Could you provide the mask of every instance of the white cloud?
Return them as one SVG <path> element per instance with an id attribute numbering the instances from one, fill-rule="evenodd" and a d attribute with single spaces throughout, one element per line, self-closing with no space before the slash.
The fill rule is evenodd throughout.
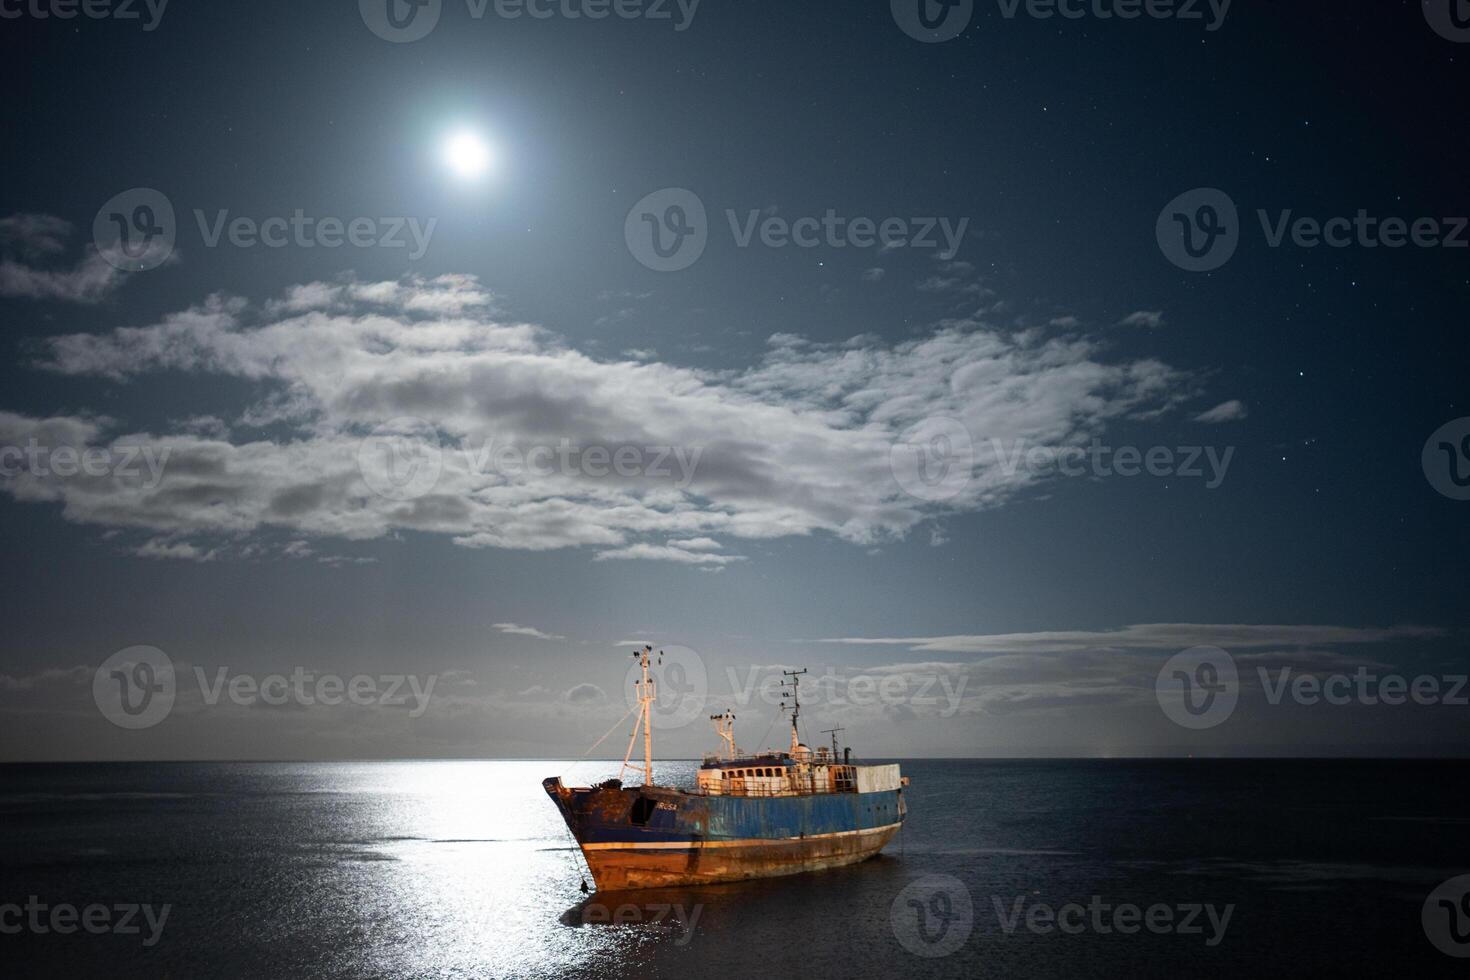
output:
<path id="1" fill-rule="evenodd" d="M 1217 424 L 1246 418 L 1248 414 L 1247 406 L 1239 400 L 1229 400 L 1195 416 L 1194 420 L 1202 423 Z"/>
<path id="2" fill-rule="evenodd" d="M 1134 625 L 1106 631 L 1051 631 L 1027 633 L 875 638 L 854 637 L 822 639 L 818 642 L 851 645 L 899 645 L 917 651 L 980 654 L 1003 654 L 1026 653 L 1055 654 L 1106 649 L 1180 650 L 1196 645 L 1216 645 L 1228 650 L 1261 648 L 1314 647 L 1349 644 L 1371 644 L 1402 640 L 1426 640 L 1445 636 L 1444 629 L 1408 625 L 1383 628 L 1305 625 L 1271 625 L 1170 623 Z"/>
<path id="3" fill-rule="evenodd" d="M 84 445 L 134 444 L 168 458 L 158 482 L 45 478 L 26 472 L 0 485 L 18 499 L 61 501 L 68 520 L 165 536 L 240 535 L 271 528 L 307 538 L 372 539 L 407 530 L 445 535 L 461 546 L 540 550 L 593 545 L 602 560 L 644 558 L 716 567 L 742 559 L 693 542 L 827 533 L 864 546 L 898 539 L 932 516 L 997 507 L 1043 478 L 984 454 L 989 438 L 1051 447 L 1085 442 L 1117 420 L 1155 418 L 1194 394 L 1191 378 L 1155 359 L 1110 360 L 1102 344 L 1085 337 L 998 329 L 977 318 L 946 322 L 925 336 L 890 344 L 870 334 L 827 345 L 789 334 L 772 337 L 764 357 L 744 368 L 713 372 L 644 361 L 594 359 L 538 326 L 505 320 L 473 276 L 445 276 L 385 283 L 307 283 L 262 306 L 219 294 L 150 325 L 48 340 L 40 367 L 59 373 L 130 381 L 164 370 L 241 379 L 257 399 L 221 424 L 179 423 L 168 431 L 120 435 L 111 421 L 81 418 L 44 420 L 11 415 L 9 445 L 64 422 Z M 890 468 L 890 451 L 905 430 L 936 414 L 959 420 L 973 434 L 979 451 L 971 479 L 954 498 L 936 504 L 906 495 Z M 442 464 L 432 488 L 412 500 L 374 494 L 358 465 L 365 438 L 376 426 L 407 415 L 429 421 L 418 447 Z M 482 451 L 488 446 L 521 450 L 562 445 L 640 448 L 670 470 L 631 476 L 503 471 Z"/>
<path id="4" fill-rule="evenodd" d="M 214 551 L 206 551 L 185 541 L 172 542 L 161 539 L 151 539 L 132 551 L 138 557 L 175 560 L 202 561 L 212 560 L 215 556 Z"/>
<path id="5" fill-rule="evenodd" d="M 690 539 L 668 541 L 668 545 L 690 551 L 713 551 L 722 549 L 720 543 L 708 537 L 699 537 Z"/>
<path id="6" fill-rule="evenodd" d="M 0 248 L 17 251 L 27 257 L 58 254 L 65 250 L 65 242 L 71 236 L 73 229 L 71 223 L 57 216 L 34 213 L 16 213 L 0 220 Z"/>
<path id="7" fill-rule="evenodd" d="M 117 289 L 125 279 L 124 274 L 91 245 L 86 245 L 82 259 L 72 268 L 56 269 L 38 267 L 35 263 L 53 258 L 63 252 L 74 231 L 71 223 L 52 215 L 19 213 L 0 219 L 0 251 L 7 253 L 0 261 L 0 296 L 58 300 L 86 304 L 98 303 Z"/>
<path id="8" fill-rule="evenodd" d="M 623 548 L 601 551 L 595 555 L 595 560 L 659 560 L 698 565 L 723 565 L 745 560 L 744 556 L 734 555 L 720 555 L 678 547 L 672 542 L 663 546 L 646 543 L 635 544 Z"/>
<path id="9" fill-rule="evenodd" d="M 492 624 L 494 629 L 505 634 L 524 636 L 546 640 L 562 640 L 566 637 L 547 633 L 539 629 L 510 622 Z"/>
<path id="10" fill-rule="evenodd" d="M 1156 328 L 1164 325 L 1164 316 L 1162 311 L 1137 311 L 1130 314 L 1121 320 L 1120 324 L 1126 326 L 1140 326 L 1150 328 Z"/>

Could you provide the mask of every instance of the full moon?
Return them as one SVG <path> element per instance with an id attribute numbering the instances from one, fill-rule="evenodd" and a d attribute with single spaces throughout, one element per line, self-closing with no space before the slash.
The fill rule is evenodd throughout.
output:
<path id="1" fill-rule="evenodd" d="M 443 157 L 448 167 L 463 179 L 472 179 L 481 176 L 492 164 L 492 154 L 489 146 L 478 134 L 470 130 L 459 130 L 448 137 L 443 146 Z"/>

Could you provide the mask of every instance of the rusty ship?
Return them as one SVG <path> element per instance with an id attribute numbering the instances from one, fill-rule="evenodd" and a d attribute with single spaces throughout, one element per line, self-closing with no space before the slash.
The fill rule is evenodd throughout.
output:
<path id="1" fill-rule="evenodd" d="M 637 683 L 638 715 L 619 776 L 591 787 L 567 787 L 558 776 L 542 782 L 580 848 L 599 892 L 692 885 L 788 875 L 854 864 L 877 855 L 900 829 L 908 809 L 902 792 L 908 783 L 897 765 L 854 765 L 849 747 L 839 752 L 835 728 L 831 746 L 813 750 L 799 739 L 799 671 L 787 671 L 792 733 L 789 750 L 744 754 L 735 744 L 733 711 L 710 717 L 724 745 L 722 751 L 705 757 L 692 791 L 654 783 L 650 708 L 656 698 L 655 679 L 648 674 L 653 650 L 646 646 L 634 653 L 643 670 Z M 625 786 L 621 778 L 631 770 L 642 774 L 641 785 Z M 630 761 L 641 730 L 643 745 L 642 766 Z"/>

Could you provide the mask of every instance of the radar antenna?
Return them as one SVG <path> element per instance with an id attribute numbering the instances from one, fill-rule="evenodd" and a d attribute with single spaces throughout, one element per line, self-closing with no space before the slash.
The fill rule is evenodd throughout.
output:
<path id="1" fill-rule="evenodd" d="M 790 684 L 790 694 L 792 701 L 790 708 L 791 712 L 791 755 L 795 759 L 800 742 L 798 727 L 798 722 L 800 706 L 799 697 L 799 676 L 807 673 L 806 668 L 795 671 L 782 671 L 783 675 L 791 679 L 782 682 L 783 690 L 783 696 L 786 692 L 785 685 Z M 787 706 L 783 699 L 782 704 L 784 710 Z"/>
<path id="2" fill-rule="evenodd" d="M 619 774 L 619 780 L 628 768 L 643 770 L 644 785 L 652 785 L 651 706 L 656 699 L 656 680 L 649 675 L 650 661 L 654 655 L 652 647 L 647 645 L 640 650 L 635 650 L 631 656 L 638 660 L 642 671 L 641 681 L 634 681 L 640 707 L 639 716 L 632 733 L 623 764 Z M 643 734 L 644 760 L 642 768 L 629 762 L 640 728 Z M 658 665 L 662 663 L 662 651 L 658 651 Z"/>

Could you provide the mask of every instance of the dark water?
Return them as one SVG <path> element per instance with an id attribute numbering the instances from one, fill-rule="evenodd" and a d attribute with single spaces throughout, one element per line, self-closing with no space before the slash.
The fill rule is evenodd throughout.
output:
<path id="1" fill-rule="evenodd" d="M 1414 762 L 906 762 L 911 812 L 905 831 L 879 858 L 856 867 L 783 880 L 625 895 L 587 905 L 578 893 L 579 863 L 538 780 L 568 771 L 566 763 L 513 761 L 337 764 L 163 764 L 0 767 L 0 903 L 44 902 L 41 926 L 0 935 L 0 962 L 7 977 L 342 978 L 625 976 L 699 978 L 952 976 L 957 977 L 1465 975 L 1470 962 L 1441 953 L 1427 936 L 1420 912 L 1437 884 L 1470 871 L 1469 764 Z M 137 912 L 135 934 L 48 931 L 51 906 L 150 905 L 160 929 Z M 599 762 L 570 769 L 568 782 L 602 778 L 610 767 Z M 692 764 L 669 763 L 659 776 L 689 779 Z M 1071 903 L 1063 932 L 1044 916 Z M 0 928 L 22 921 L 0 910 Z"/>

